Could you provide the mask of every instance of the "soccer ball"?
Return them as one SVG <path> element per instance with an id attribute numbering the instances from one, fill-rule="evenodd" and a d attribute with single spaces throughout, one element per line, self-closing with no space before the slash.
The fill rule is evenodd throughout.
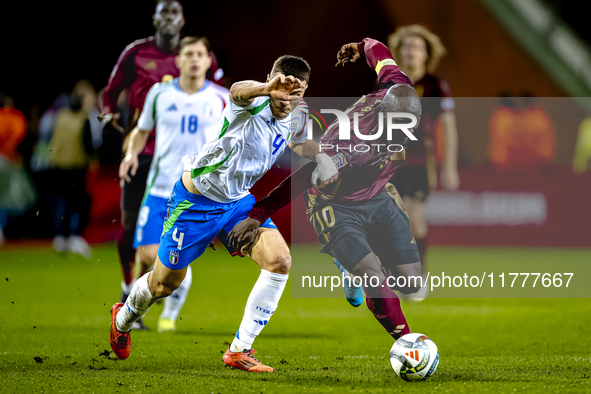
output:
<path id="1" fill-rule="evenodd" d="M 439 355 L 437 347 L 435 343 L 425 335 L 418 333 L 411 333 L 403 336 L 394 343 L 390 351 L 390 362 L 396 374 L 406 381 L 419 381 L 428 379 L 437 368 L 439 361 Z"/>

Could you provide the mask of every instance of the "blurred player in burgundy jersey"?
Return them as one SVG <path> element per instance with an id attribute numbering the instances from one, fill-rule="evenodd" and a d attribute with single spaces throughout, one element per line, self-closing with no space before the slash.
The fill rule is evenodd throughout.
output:
<path id="1" fill-rule="evenodd" d="M 168 81 L 179 76 L 179 71 L 175 63 L 180 37 L 181 30 L 185 23 L 181 1 L 175 0 L 157 0 L 153 19 L 153 24 L 156 30 L 155 35 L 134 41 L 123 50 L 111 74 L 107 86 L 104 91 L 102 107 L 103 113 L 109 114 L 116 110 L 118 95 L 125 89 L 129 91 L 129 119 L 125 130 L 119 130 L 127 135 L 136 124 L 148 92 L 155 83 Z M 121 228 L 118 240 L 118 249 L 124 278 L 122 296 L 123 303 L 133 285 L 134 275 L 135 251 L 133 247 L 134 234 L 139 211 L 145 190 L 147 178 L 154 152 L 155 136 L 153 130 L 144 148 L 138 157 L 139 165 L 136 171 L 131 174 L 131 181 L 127 183 L 122 180 Z M 218 67 L 216 57 L 211 53 L 212 65 L 208 73 L 208 79 L 218 81 L 224 76 Z M 116 128 L 121 129 L 117 124 L 118 114 L 114 114 L 111 123 Z"/>
<path id="2" fill-rule="evenodd" d="M 368 309 L 394 339 L 411 332 L 400 306 L 400 301 L 392 289 L 408 294 L 416 292 L 422 284 L 422 267 L 416 244 L 411 232 L 405 207 L 394 186 L 388 182 L 404 162 L 405 152 L 402 147 L 410 137 L 421 117 L 421 103 L 411 81 L 398 67 L 387 47 L 376 40 L 366 38 L 362 42 L 343 45 L 337 56 L 337 66 L 364 61 L 378 74 L 379 88 L 377 92 L 362 97 L 346 111 L 351 131 L 357 117 L 359 134 L 376 136 L 380 117 L 396 112 L 414 116 L 414 123 L 403 117 L 392 119 L 401 128 L 393 130 L 391 138 L 386 132 L 370 141 L 352 133 L 349 139 L 340 139 L 340 121 L 335 121 L 322 136 L 319 145 L 334 162 L 339 171 L 339 180 L 324 187 L 316 187 L 314 180 L 315 163 L 307 164 L 294 172 L 266 197 L 254 205 L 248 218 L 238 223 L 229 235 L 230 247 L 238 250 L 251 244 L 256 239 L 259 225 L 302 192 L 306 191 L 307 214 L 322 246 L 321 251 L 334 257 L 349 272 L 357 276 L 377 277 L 379 284 L 363 283 Z M 404 277 L 404 284 L 388 281 L 387 277 Z M 403 123 L 409 124 L 403 130 Z"/>
<path id="3" fill-rule="evenodd" d="M 439 119 L 445 132 L 445 155 L 440 175 L 443 189 L 447 191 L 456 191 L 459 186 L 459 178 L 457 168 L 457 158 L 458 142 L 455 116 L 453 112 L 455 105 L 446 82 L 433 75 L 439 61 L 445 53 L 445 49 L 437 36 L 421 25 L 411 25 L 398 28 L 388 39 L 388 46 L 401 69 L 409 76 L 418 94 L 422 97 L 440 97 L 440 100 L 427 100 L 423 102 L 423 112 L 421 124 L 416 133 L 418 141 L 408 141 L 405 164 L 398 171 L 393 181 L 405 204 L 410 217 L 411 230 L 416 240 L 422 262 L 425 263 L 428 227 L 424 217 L 424 208 L 426 199 L 429 193 L 437 188 L 437 176 L 434 143 L 434 130 Z M 414 300 L 421 300 L 417 296 Z"/>

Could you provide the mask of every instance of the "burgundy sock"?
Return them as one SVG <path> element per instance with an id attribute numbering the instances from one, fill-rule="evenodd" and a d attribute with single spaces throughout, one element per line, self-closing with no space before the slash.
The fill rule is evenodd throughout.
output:
<path id="1" fill-rule="evenodd" d="M 133 249 L 133 238 L 134 234 L 121 228 L 118 237 L 117 243 L 120 261 L 121 266 L 124 280 L 127 285 L 131 284 L 134 280 L 135 254 L 135 249 Z"/>
<path id="2" fill-rule="evenodd" d="M 425 260 L 427 248 L 427 239 L 426 237 L 422 239 L 417 239 L 415 238 L 417 246 L 420 259 L 423 267 L 425 267 L 425 264 L 426 260 Z"/>
<path id="3" fill-rule="evenodd" d="M 395 340 L 402 336 L 411 332 L 401 308 L 400 301 L 394 292 L 389 288 L 385 281 L 377 288 L 364 288 L 366 295 L 366 303 L 369 309 L 378 321 Z"/>

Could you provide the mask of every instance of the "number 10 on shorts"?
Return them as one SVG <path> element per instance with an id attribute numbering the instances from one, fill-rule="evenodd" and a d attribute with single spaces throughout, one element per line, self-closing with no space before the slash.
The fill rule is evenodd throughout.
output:
<path id="1" fill-rule="evenodd" d="M 184 233 L 180 232 L 178 238 L 177 235 L 177 230 L 178 230 L 175 226 L 175 228 L 172 235 L 172 239 L 178 243 L 177 248 L 177 249 L 181 250 L 184 237 Z"/>

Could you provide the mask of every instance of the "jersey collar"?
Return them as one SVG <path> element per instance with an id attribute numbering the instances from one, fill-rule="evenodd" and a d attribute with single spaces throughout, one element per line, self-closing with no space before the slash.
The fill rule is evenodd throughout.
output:
<path id="1" fill-rule="evenodd" d="M 180 86 L 179 82 L 179 78 L 175 78 L 173 81 L 173 86 L 178 90 L 181 92 L 186 94 L 189 95 L 188 93 L 184 92 Z M 194 93 L 195 94 L 197 94 L 201 92 L 207 88 L 209 86 L 210 82 L 208 79 L 206 79 L 204 84 L 201 89 Z"/>

